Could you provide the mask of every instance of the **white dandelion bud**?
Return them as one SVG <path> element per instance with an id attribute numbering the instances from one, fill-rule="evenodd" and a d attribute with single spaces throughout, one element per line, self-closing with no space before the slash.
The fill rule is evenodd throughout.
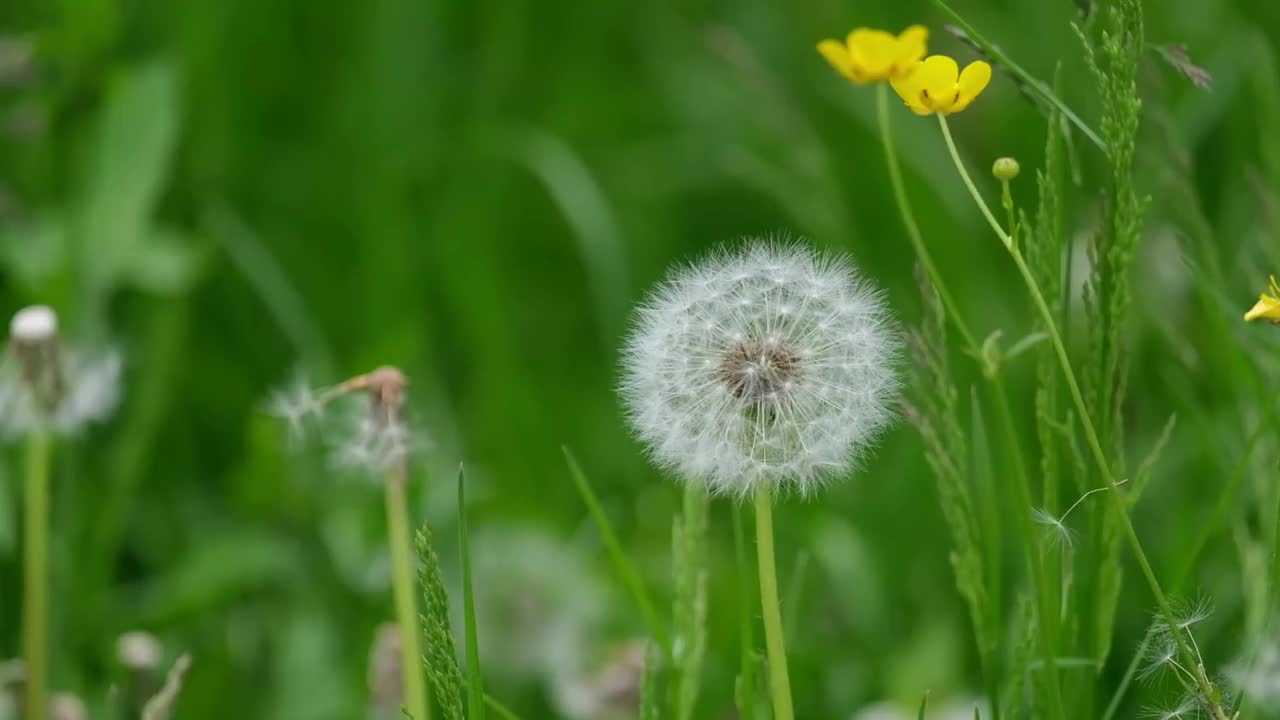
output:
<path id="1" fill-rule="evenodd" d="M 882 295 L 859 277 L 848 258 L 821 255 L 803 245 L 756 241 L 737 252 L 722 252 L 674 272 L 641 306 L 626 348 L 621 390 L 633 428 L 659 465 L 718 494 L 747 497 L 763 484 L 773 491 L 789 488 L 808 495 L 826 480 L 848 473 L 858 458 L 891 422 L 898 383 L 894 366 L 898 345 Z"/>
<path id="2" fill-rule="evenodd" d="M 126 668 L 133 672 L 144 673 L 155 671 L 163 660 L 163 648 L 159 640 L 153 635 L 144 631 L 135 630 L 124 633 L 117 639 L 116 648 L 117 659 Z"/>
<path id="3" fill-rule="evenodd" d="M 114 350 L 91 352 L 65 345 L 59 335 L 57 314 L 47 306 L 32 306 L 18 311 L 11 320 L 7 361 L 0 366 L 0 434 L 23 435 L 39 427 L 65 433 L 75 433 L 89 423 L 106 419 L 113 413 L 119 404 L 123 363 L 120 353 Z"/>

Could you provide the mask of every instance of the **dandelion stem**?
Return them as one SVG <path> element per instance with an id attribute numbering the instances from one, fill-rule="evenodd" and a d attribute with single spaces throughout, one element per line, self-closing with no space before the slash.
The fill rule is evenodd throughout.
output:
<path id="1" fill-rule="evenodd" d="M 387 474 L 385 486 L 389 545 L 392 564 L 394 600 L 400 635 L 402 676 L 406 707 L 413 720 L 429 720 L 429 708 L 423 672 L 420 647 L 421 637 L 414 595 L 414 572 L 408 516 L 406 490 L 408 475 L 406 465 L 402 461 L 394 464 Z"/>
<path id="2" fill-rule="evenodd" d="M 49 437 L 42 428 L 37 427 L 27 438 L 25 505 L 25 537 L 23 629 L 23 643 L 27 674 L 24 716 L 32 718 L 46 718 L 46 702 L 48 659 L 48 533 L 49 511 Z"/>
<path id="3" fill-rule="evenodd" d="M 750 569 L 748 562 L 741 508 L 734 502 L 732 514 L 736 560 L 739 584 L 740 644 L 740 666 L 737 691 L 738 715 L 743 720 L 754 720 L 756 705 L 755 678 L 755 643 L 753 627 L 754 604 L 752 600 Z"/>
<path id="4" fill-rule="evenodd" d="M 757 490 L 755 496 L 756 532 L 760 593 L 772 698 L 775 720 L 794 720 L 778 589 L 773 538 L 772 499 L 769 490 L 762 484 Z"/>
<path id="5" fill-rule="evenodd" d="M 1105 487 L 1113 492 L 1105 493 L 1110 499 L 1113 511 L 1119 519 L 1129 544 L 1155 599 L 1161 614 L 1168 624 L 1180 656 L 1188 662 L 1194 659 L 1181 632 L 1171 606 L 1143 549 L 1129 514 L 1124 497 L 1120 493 L 1082 394 L 1054 316 L 1034 276 L 1012 238 L 997 221 L 973 182 L 960 157 L 944 115 L 938 114 L 938 119 L 943 136 L 954 164 L 975 202 L 993 230 L 1009 252 L 1024 281 L 1049 335 L 1082 426 L 1094 461 Z M 1197 683 L 1205 698 L 1215 697 L 1211 687 L 1203 678 L 1197 677 Z M 1223 710 L 1216 707 L 1212 709 L 1214 719 L 1224 715 Z"/>

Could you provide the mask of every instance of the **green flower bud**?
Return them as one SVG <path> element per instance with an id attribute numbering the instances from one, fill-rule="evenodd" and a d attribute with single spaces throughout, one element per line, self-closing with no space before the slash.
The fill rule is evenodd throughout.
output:
<path id="1" fill-rule="evenodd" d="M 1018 175 L 1020 171 L 1020 165 L 1016 159 L 1009 157 L 1001 157 L 995 161 L 992 168 L 992 172 L 995 177 L 1003 181 L 1009 181 L 1015 179 Z"/>

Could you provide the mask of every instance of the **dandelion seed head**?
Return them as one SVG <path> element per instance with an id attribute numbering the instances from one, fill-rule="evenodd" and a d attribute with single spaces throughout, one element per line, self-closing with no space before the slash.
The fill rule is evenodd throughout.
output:
<path id="1" fill-rule="evenodd" d="M 881 294 L 860 278 L 847 258 L 821 255 L 803 245 L 756 240 L 737 252 L 722 252 L 674 272 L 641 306 L 625 349 L 621 391 L 632 427 L 659 465 L 718 494 L 745 496 L 761 486 L 811 493 L 826 480 L 846 473 L 891 421 L 898 385 L 894 364 L 899 347 Z"/>

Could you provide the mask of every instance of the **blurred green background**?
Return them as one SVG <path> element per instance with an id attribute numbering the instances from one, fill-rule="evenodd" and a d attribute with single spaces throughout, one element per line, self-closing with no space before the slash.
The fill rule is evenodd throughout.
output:
<path id="1" fill-rule="evenodd" d="M 526 718 L 607 716 L 576 711 L 624 642 L 645 632 L 564 469 L 562 443 L 576 451 L 631 553 L 661 597 L 669 592 L 671 518 L 681 495 L 629 437 L 613 390 L 629 309 L 670 265 L 744 236 L 786 233 L 853 256 L 909 325 L 920 313 L 911 254 L 889 194 L 874 122 L 874 89 L 850 87 L 823 63 L 813 44 L 858 26 L 930 25 L 932 50 L 972 58 L 929 3 L 504 0 L 372 0 L 368 2 L 6 0 L 0 13 L 0 315 L 37 301 L 56 306 L 73 341 L 116 344 L 127 353 L 125 401 L 113 421 L 59 444 L 54 487 L 54 687 L 78 693 L 99 717 L 120 677 L 115 638 L 140 627 L 194 660 L 177 712 L 180 718 L 362 718 L 375 628 L 391 617 L 381 498 L 375 483 L 327 469 L 319 447 L 292 447 L 279 422 L 263 413 L 270 393 L 298 371 L 324 384 L 388 363 L 409 372 L 414 423 L 431 441 L 415 462 L 414 515 L 435 525 L 447 572 L 456 572 L 453 467 L 466 461 L 490 688 Z M 1280 6 L 1258 0 L 1148 2 L 1148 40 L 1180 43 L 1215 76 L 1212 91 L 1197 90 L 1151 53 L 1141 81 L 1146 105 L 1137 185 L 1154 198 L 1138 270 L 1129 438 L 1140 458 L 1171 412 L 1181 421 L 1136 519 L 1159 571 L 1175 566 L 1276 379 L 1276 331 L 1236 322 L 1280 264 Z M 917 435 L 901 425 L 858 474 L 812 502 L 787 501 L 776 513 L 798 716 L 841 719 L 874 702 L 965 696 L 980 686 L 970 629 L 947 562 L 950 543 Z M 895 127 L 923 233 L 965 311 L 982 334 L 1001 329 L 1008 344 L 1031 328 L 1023 287 L 957 182 L 934 124 L 895 106 Z M 1080 12 L 1072 0 L 956 0 L 954 7 L 1036 76 L 1049 79 L 1059 65 L 1065 99 L 1093 123 L 1098 107 L 1071 23 Z M 1019 204 L 1032 205 L 1045 119 L 1000 72 L 988 92 L 951 124 L 980 183 L 997 154 L 1020 158 Z M 736 662 L 736 605 L 727 503 L 713 505 L 712 646 L 702 716 L 727 717 Z M 10 448 L 0 469 L 0 657 L 19 655 L 20 452 Z M 1229 531 L 1215 538 L 1199 578 L 1219 608 L 1205 654 L 1228 659 L 1240 645 L 1238 558 Z M 1082 145 L 1068 223 L 1082 240 L 1098 218 L 1102 161 Z M 1145 628 L 1151 600 L 1131 573 L 1122 602 L 1111 686 Z M 1015 362 L 1007 369 L 1030 453 L 1032 364 Z M 1223 306 L 1203 303 L 1198 269 L 1212 260 Z M 1250 483 L 1277 480 L 1274 440 L 1267 442 Z"/>

